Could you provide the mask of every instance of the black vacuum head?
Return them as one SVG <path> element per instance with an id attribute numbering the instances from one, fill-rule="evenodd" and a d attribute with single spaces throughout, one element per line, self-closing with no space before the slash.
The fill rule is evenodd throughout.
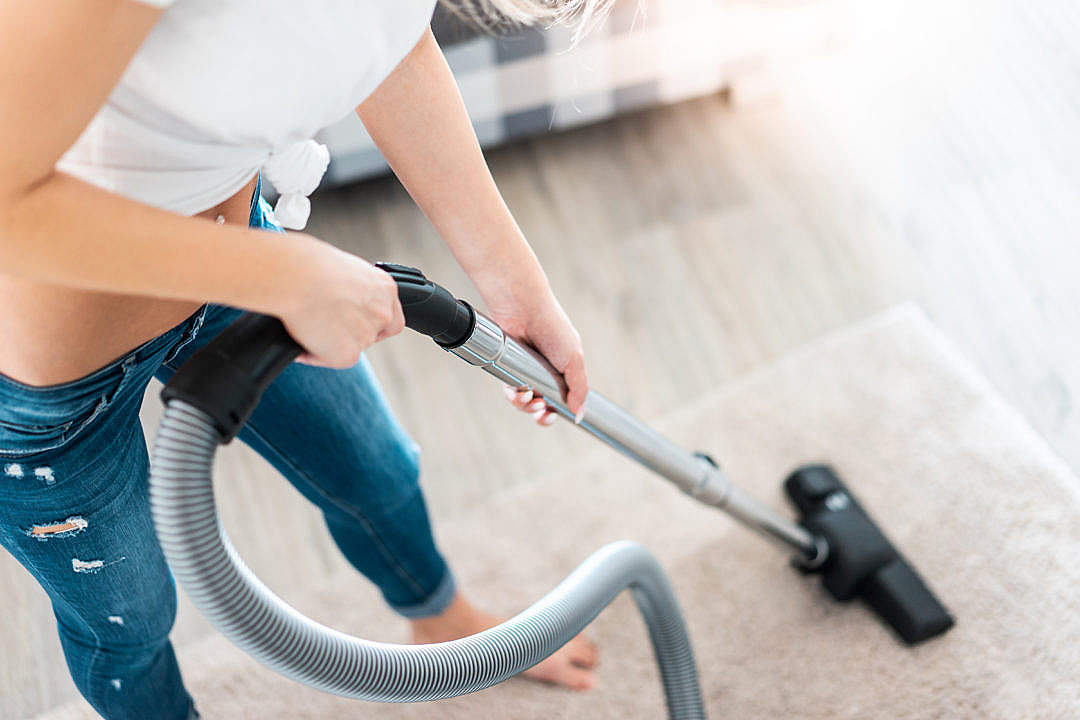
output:
<path id="1" fill-rule="evenodd" d="M 822 465 L 808 465 L 795 470 L 785 481 L 785 490 L 799 512 L 801 524 L 828 543 L 828 555 L 820 566 L 805 570 L 821 574 L 826 589 L 838 600 L 845 601 L 860 597 L 909 644 L 916 644 L 946 632 L 954 623 L 954 619 L 910 565 L 893 546 L 830 467 Z"/>

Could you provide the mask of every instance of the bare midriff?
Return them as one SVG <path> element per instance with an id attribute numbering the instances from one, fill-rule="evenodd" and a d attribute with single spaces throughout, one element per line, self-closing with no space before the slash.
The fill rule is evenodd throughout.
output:
<path id="1" fill-rule="evenodd" d="M 74 289 L 10 278 L 0 274 L 0 360 L 0 373 L 20 382 L 34 386 L 48 386 L 81 378 L 182 322 L 201 306 L 201 302 L 172 300 Z M 199 214 L 212 219 L 222 216 L 227 223 L 247 224 L 255 178 L 247 186 L 219 205 Z"/>

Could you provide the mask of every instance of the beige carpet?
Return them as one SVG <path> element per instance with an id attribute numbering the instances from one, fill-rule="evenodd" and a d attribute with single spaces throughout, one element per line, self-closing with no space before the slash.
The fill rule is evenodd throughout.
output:
<path id="1" fill-rule="evenodd" d="M 814 580 L 801 577 L 788 568 L 786 553 L 712 511 L 699 506 L 600 445 L 587 457 L 554 457 L 547 480 L 503 495 L 437 530 L 470 594 L 505 612 L 517 611 L 550 587 L 597 545 L 628 537 L 654 548 L 673 578 L 692 633 L 711 718 L 1076 718 L 1080 710 L 1080 483 L 1013 409 L 1009 408 L 914 307 L 905 306 L 817 342 L 767 368 L 703 395 L 697 403 L 660 424 L 669 435 L 720 457 L 737 482 L 781 508 L 780 482 L 790 468 L 807 461 L 831 461 L 954 612 L 959 623 L 947 636 L 914 649 L 903 648 L 861 605 L 836 606 Z M 518 680 L 472 696 L 434 704 L 381 707 L 322 695 L 275 676 L 215 636 L 181 651 L 181 664 L 206 718 L 662 718 L 662 699 L 644 631 L 631 602 L 624 595 L 589 630 L 605 652 L 597 690 L 576 695 Z M 340 629 L 383 640 L 401 640 L 404 629 L 360 579 L 345 575 L 291 598 L 300 609 Z M 84 705 L 52 712 L 50 718 L 90 717 Z"/>

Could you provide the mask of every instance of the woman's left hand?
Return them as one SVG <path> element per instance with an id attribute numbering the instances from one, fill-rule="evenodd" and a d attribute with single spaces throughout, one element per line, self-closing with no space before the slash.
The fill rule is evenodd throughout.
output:
<path id="1" fill-rule="evenodd" d="M 580 422 L 584 410 L 586 397 L 589 390 L 582 345 L 580 337 L 564 310 L 550 291 L 540 291 L 529 303 L 491 309 L 491 317 L 511 336 L 533 347 L 558 371 L 562 374 L 568 389 L 566 404 Z M 520 410 L 532 414 L 539 425 L 548 426 L 554 422 L 557 413 L 546 405 L 542 397 L 534 397 L 531 390 L 520 391 L 505 385 L 505 393 L 512 404 Z"/>

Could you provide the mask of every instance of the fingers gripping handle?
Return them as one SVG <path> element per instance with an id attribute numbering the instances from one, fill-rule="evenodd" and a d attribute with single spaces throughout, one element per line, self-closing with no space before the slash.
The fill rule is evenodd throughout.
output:
<path id="1" fill-rule="evenodd" d="M 250 313 L 242 316 L 187 361 L 168 383 L 161 395 L 166 403 L 174 399 L 183 400 L 211 415 L 224 443 L 234 438 L 256 407 L 263 392 L 284 369 L 302 352 L 302 347 L 291 338 L 280 320 L 274 317 Z M 389 273 L 395 280 L 408 327 L 431 337 L 443 347 L 453 348 L 468 338 L 476 320 L 469 304 L 458 300 L 446 289 L 430 281 L 416 268 L 379 262 L 378 267 Z"/>
<path id="2" fill-rule="evenodd" d="M 512 386 L 531 389 L 545 397 L 559 411 L 570 418 L 574 415 L 565 406 L 566 386 L 563 377 L 539 352 L 511 338 L 492 320 L 474 311 L 468 303 L 457 299 L 443 287 L 427 279 L 417 268 L 378 262 L 376 266 L 390 273 L 397 283 L 406 323 L 409 328 L 433 338 L 438 344 L 474 365 L 482 366 L 491 374 Z"/>

